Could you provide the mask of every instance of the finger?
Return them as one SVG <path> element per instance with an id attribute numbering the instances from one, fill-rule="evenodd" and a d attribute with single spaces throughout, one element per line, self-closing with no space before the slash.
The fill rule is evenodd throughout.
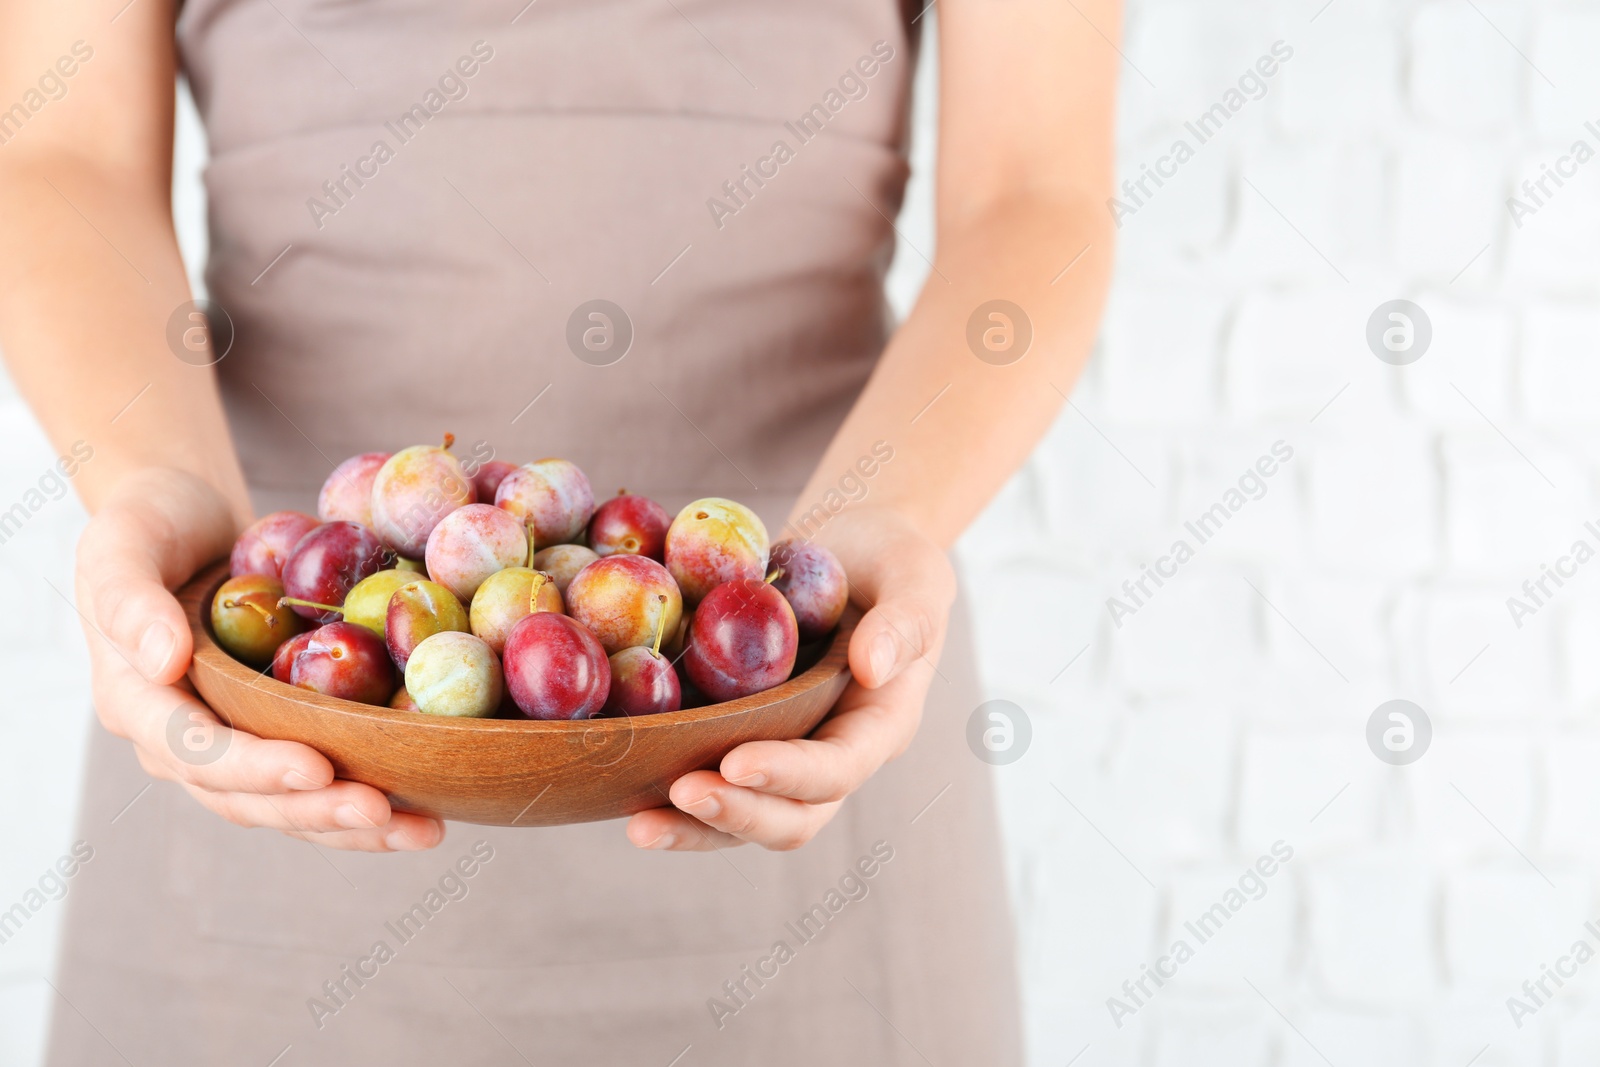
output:
<path id="1" fill-rule="evenodd" d="M 841 800 L 867 779 L 887 758 L 872 752 L 873 745 L 864 740 L 856 744 L 837 734 L 832 738 L 749 742 L 730 752 L 719 767 L 722 778 L 732 785 L 774 796 L 812 803 L 823 803 Z"/>
<path id="2" fill-rule="evenodd" d="M 729 783 L 773 795 L 814 803 L 835 802 L 850 794 L 888 762 L 902 753 L 916 735 L 932 674 L 932 666 L 918 663 L 883 687 L 872 691 L 851 683 L 827 719 L 805 740 L 748 742 L 729 752 L 718 769 Z"/>
<path id="3" fill-rule="evenodd" d="M 80 539 L 77 556 L 77 583 L 79 606 L 88 616 L 96 633 L 108 641 L 145 680 L 168 685 L 184 674 L 193 647 L 184 612 L 169 590 L 211 559 L 225 552 L 232 532 L 231 520 L 216 497 L 180 480 L 140 498 L 114 500 L 91 520 Z"/>
<path id="4" fill-rule="evenodd" d="M 838 802 L 851 793 L 910 742 L 920 717 L 916 712 L 898 714 L 883 702 L 873 699 L 837 712 L 815 731 L 812 738 L 789 741 L 762 741 L 746 743 L 731 751 L 719 767 L 722 777 L 731 784 L 774 796 L 812 803 Z M 855 689 L 865 696 L 884 692 Z"/>
<path id="5" fill-rule="evenodd" d="M 673 804 L 715 830 L 775 851 L 789 851 L 804 845 L 829 821 L 840 806 L 838 802 L 816 805 L 758 792 L 731 785 L 714 772 L 694 772 L 677 780 L 669 791 Z"/>
<path id="6" fill-rule="evenodd" d="M 226 726 L 197 698 L 171 687 L 144 686 L 135 682 L 140 690 L 120 695 L 120 715 L 125 735 L 137 745 L 147 770 L 161 777 L 216 792 L 281 794 L 323 789 L 335 780 L 333 767 L 325 757 L 310 747 L 293 741 L 267 740 Z"/>
<path id="7" fill-rule="evenodd" d="M 215 792 L 185 783 L 186 790 L 205 807 L 236 825 L 305 832 L 329 832 L 379 829 L 390 824 L 392 814 L 387 800 L 381 792 L 364 784 L 347 781 L 337 781 L 325 789 L 274 796 L 240 792 Z"/>
<path id="8" fill-rule="evenodd" d="M 745 844 L 743 840 L 716 830 L 674 808 L 657 808 L 635 814 L 629 821 L 626 832 L 631 843 L 643 849 L 683 851 L 709 851 L 714 849 L 735 847 Z"/>
<path id="9" fill-rule="evenodd" d="M 878 688 L 889 682 L 911 664 L 923 660 L 931 663 L 940 650 L 954 590 L 953 574 L 946 556 L 932 548 L 910 545 L 905 556 L 886 562 L 853 589 L 854 596 L 868 609 L 853 633 L 847 657 L 855 679 L 868 688 Z"/>
<path id="10" fill-rule="evenodd" d="M 445 832 L 443 823 L 437 820 L 409 813 L 395 813 L 388 825 L 374 829 L 352 830 L 322 833 L 315 832 L 285 831 L 286 835 L 318 845 L 338 850 L 376 852 L 419 851 L 434 848 L 444 840 Z"/>

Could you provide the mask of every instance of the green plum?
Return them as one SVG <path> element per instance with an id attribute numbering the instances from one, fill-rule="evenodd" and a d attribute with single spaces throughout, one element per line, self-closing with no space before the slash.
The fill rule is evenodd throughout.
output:
<path id="1" fill-rule="evenodd" d="M 212 629 L 219 644 L 237 659 L 257 667 L 268 667 L 280 645 L 309 628 L 309 624 L 288 606 L 280 604 L 284 588 L 279 580 L 268 575 L 248 574 L 225 581 L 213 598 L 210 614 Z"/>
<path id="2" fill-rule="evenodd" d="M 471 632 L 485 641 L 497 654 L 501 653 L 512 628 L 525 616 L 537 611 L 562 613 L 564 609 L 563 599 L 553 580 L 546 574 L 524 567 L 510 567 L 492 575 L 479 586 L 471 601 L 469 616 Z"/>
<path id="3" fill-rule="evenodd" d="M 497 656 L 485 642 L 471 634 L 447 631 L 438 633 L 422 641 L 412 651 L 405 669 L 405 688 L 420 713 L 437 716 L 482 718 L 493 715 L 500 706 L 504 690 L 501 667 Z"/>

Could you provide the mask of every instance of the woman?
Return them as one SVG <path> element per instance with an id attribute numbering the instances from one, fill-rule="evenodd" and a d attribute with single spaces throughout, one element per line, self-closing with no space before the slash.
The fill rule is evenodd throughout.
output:
<path id="1" fill-rule="evenodd" d="M 16 379 L 54 441 L 93 445 L 75 481 L 92 517 L 80 543 L 77 600 L 91 647 L 97 716 L 79 834 L 94 852 L 74 879 L 51 1040 L 51 1064 L 636 1062 L 641 1063 L 1015 1063 L 1020 1054 L 1008 921 L 986 770 L 963 739 L 979 694 L 947 549 L 1046 429 L 1090 349 L 1107 275 L 1115 0 L 943 0 L 937 262 L 912 316 L 890 334 L 881 288 L 907 168 L 902 154 L 918 18 L 885 0 L 821 0 L 795 5 L 469 2 L 388 6 L 255 0 L 158 0 L 39 5 L 0 4 L 0 69 L 28 89 L 0 144 L 0 336 Z M 563 454 L 604 487 L 624 484 L 675 507 L 700 494 L 733 495 L 837 552 L 867 613 L 849 648 L 853 684 L 811 739 L 751 744 L 672 785 L 668 804 L 626 822 L 537 830 L 454 826 L 392 810 L 378 790 L 341 780 L 313 748 L 215 729 L 206 761 L 169 740 L 172 722 L 211 721 L 182 682 L 191 645 L 172 590 L 221 553 L 253 513 L 308 504 L 338 458 L 438 438 L 447 430 L 511 461 Z M 197 352 L 169 206 L 174 74 L 189 76 L 210 136 L 210 291 L 235 327 L 227 349 Z M 394 925 L 424 902 L 426 926 Z"/>

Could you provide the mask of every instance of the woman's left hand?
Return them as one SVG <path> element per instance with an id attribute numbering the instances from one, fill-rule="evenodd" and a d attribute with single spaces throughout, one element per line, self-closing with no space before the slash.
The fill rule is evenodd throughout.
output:
<path id="1" fill-rule="evenodd" d="M 631 842 L 646 849 L 704 850 L 753 843 L 774 850 L 792 850 L 806 843 L 824 827 L 845 800 L 885 763 L 902 753 L 915 735 L 942 645 L 957 583 L 946 553 L 903 516 L 885 508 L 851 508 L 832 518 L 814 539 L 837 554 L 849 578 L 852 599 L 865 613 L 850 642 L 849 663 L 853 678 L 829 716 L 804 740 L 747 742 L 726 755 L 717 771 L 696 771 L 679 778 L 670 789 L 671 806 L 634 814 L 626 828 Z"/>

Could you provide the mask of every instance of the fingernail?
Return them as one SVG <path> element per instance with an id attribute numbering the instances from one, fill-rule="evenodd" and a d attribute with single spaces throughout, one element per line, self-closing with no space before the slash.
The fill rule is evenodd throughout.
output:
<path id="1" fill-rule="evenodd" d="M 339 825 L 351 829 L 374 828 L 378 825 L 355 805 L 351 803 L 346 803 L 337 808 L 335 812 L 335 818 Z"/>
<path id="2" fill-rule="evenodd" d="M 708 819 L 716 817 L 722 811 L 722 806 L 716 796 L 708 794 L 708 795 L 683 807 L 684 810 L 702 819 Z"/>
<path id="3" fill-rule="evenodd" d="M 644 846 L 646 849 L 655 850 L 663 850 L 673 848 L 678 840 L 676 834 L 668 832 L 661 835 Z"/>
<path id="4" fill-rule="evenodd" d="M 869 661 L 876 682 L 881 683 L 887 680 L 896 660 L 896 647 L 894 637 L 886 632 L 874 639 L 870 652 Z"/>
<path id="5" fill-rule="evenodd" d="M 175 637 L 170 627 L 161 622 L 152 622 L 146 628 L 140 639 L 138 651 L 139 659 L 147 676 L 156 676 L 165 668 L 171 656 L 175 643 Z"/>
<path id="6" fill-rule="evenodd" d="M 291 790 L 307 790 L 321 788 L 321 784 L 312 779 L 297 769 L 291 769 L 284 775 L 283 782 L 284 787 Z"/>
<path id="7" fill-rule="evenodd" d="M 402 829 L 396 829 L 389 832 L 384 838 L 386 846 L 395 851 L 423 851 L 427 846 L 415 840 Z"/>
<path id="8" fill-rule="evenodd" d="M 757 770 L 749 773 L 739 778 L 728 778 L 729 783 L 745 787 L 758 788 L 767 784 L 768 779 L 765 772 Z"/>

